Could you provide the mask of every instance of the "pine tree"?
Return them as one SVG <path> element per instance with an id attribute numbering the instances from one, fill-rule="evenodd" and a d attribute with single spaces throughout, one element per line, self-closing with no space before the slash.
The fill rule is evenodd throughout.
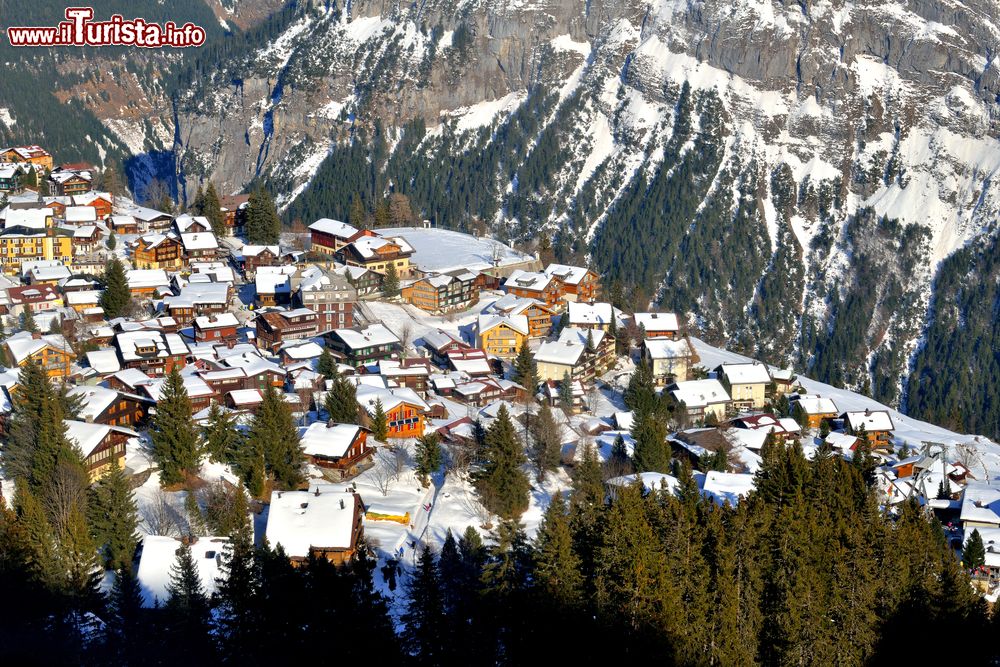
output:
<path id="1" fill-rule="evenodd" d="M 259 187 L 250 195 L 247 209 L 245 230 L 249 243 L 259 245 L 273 245 L 279 242 L 281 230 L 281 223 L 273 199 L 263 187 Z"/>
<path id="2" fill-rule="evenodd" d="M 400 293 L 400 284 L 398 271 L 394 262 L 390 262 L 387 267 L 383 278 L 382 293 L 385 298 L 392 298 L 397 297 Z"/>
<path id="3" fill-rule="evenodd" d="M 359 194 L 355 193 L 352 197 L 348 218 L 348 221 L 350 225 L 360 230 L 368 228 L 367 214 Z"/>
<path id="4" fill-rule="evenodd" d="M 525 463 L 525 456 L 509 414 L 505 406 L 501 406 L 496 419 L 490 426 L 486 435 L 486 462 L 475 480 L 480 499 L 486 509 L 502 518 L 516 519 L 528 508 L 530 484 L 521 466 Z"/>
<path id="5" fill-rule="evenodd" d="M 335 380 L 339 374 L 337 370 L 337 365 L 335 360 L 329 349 L 325 345 L 317 363 L 317 372 L 327 380 Z"/>
<path id="6" fill-rule="evenodd" d="M 248 436 L 248 443 L 252 451 L 258 451 L 263 453 L 266 472 L 280 488 L 295 489 L 304 479 L 302 469 L 304 458 L 296 427 L 288 404 L 283 397 L 272 385 L 268 385 L 265 390 L 262 401 L 250 425 Z"/>
<path id="7" fill-rule="evenodd" d="M 186 535 L 200 537 L 208 534 L 203 513 L 198 501 L 196 493 L 190 488 L 185 491 L 184 500 L 185 513 L 188 521 L 188 527 Z"/>
<path id="8" fill-rule="evenodd" d="M 144 629 L 141 621 L 142 609 L 142 598 L 140 585 L 129 564 L 121 567 L 115 571 L 114 583 L 109 597 L 108 610 L 110 614 L 108 620 L 109 635 L 115 657 L 129 664 L 142 653 L 139 649 L 141 645 L 140 636 Z"/>
<path id="9" fill-rule="evenodd" d="M 105 567 L 116 570 L 130 567 L 138 541 L 137 530 L 138 526 L 137 505 L 128 479 L 116 458 L 112 458 L 110 470 L 92 487 L 88 511 L 92 534 L 102 553 Z"/>
<path id="10" fill-rule="evenodd" d="M 513 364 L 513 369 L 512 380 L 517 383 L 523 386 L 529 393 L 534 394 L 537 388 L 538 383 L 537 366 L 525 339 L 519 349 Z"/>
<path id="11" fill-rule="evenodd" d="M 87 612 L 100 611 L 104 605 L 104 599 L 100 587 L 103 571 L 100 565 L 96 546 L 90 534 L 85 515 L 85 508 L 78 505 L 69 512 L 64 528 L 58 534 L 59 559 L 64 573 L 66 590 L 71 611 L 80 617 Z"/>
<path id="12" fill-rule="evenodd" d="M 531 428 L 532 443 L 530 450 L 531 460 L 536 469 L 536 476 L 539 483 L 544 477 L 545 472 L 556 469 L 561 459 L 562 451 L 562 427 L 556 420 L 547 401 L 542 406 Z"/>
<path id="13" fill-rule="evenodd" d="M 438 437 L 436 433 L 430 433 L 422 436 L 417 440 L 416 459 L 416 473 L 422 487 L 428 487 L 430 480 L 430 476 L 439 469 L 443 461 L 443 457 Z"/>
<path id="14" fill-rule="evenodd" d="M 348 379 L 338 375 L 333 381 L 331 389 L 327 392 L 324 405 L 330 420 L 336 423 L 344 423 L 353 424 L 358 422 L 358 405 L 356 395 L 356 386 Z"/>
<path id="15" fill-rule="evenodd" d="M 650 413 L 656 410 L 657 404 L 657 399 L 651 370 L 647 363 L 643 362 L 637 365 L 629 380 L 629 384 L 623 394 L 623 399 L 627 407 L 632 411 L 638 413 Z"/>
<path id="16" fill-rule="evenodd" d="M 40 330 L 35 320 L 32 309 L 29 305 L 25 305 L 20 320 L 20 328 L 24 331 L 35 333 L 40 333 Z"/>
<path id="17" fill-rule="evenodd" d="M 410 655 L 414 657 L 422 664 L 439 664 L 446 649 L 447 624 L 442 589 L 443 583 L 439 577 L 431 547 L 425 546 L 420 554 L 417 568 L 406 587 L 407 599 L 406 610 L 402 617 L 404 628 L 402 636 L 404 645 Z"/>
<path id="18" fill-rule="evenodd" d="M 108 237 L 106 243 L 107 250 L 114 251 L 117 245 L 116 235 L 112 231 Z"/>
<path id="19" fill-rule="evenodd" d="M 586 352 L 593 355 L 596 351 L 596 346 L 593 335 L 593 330 L 588 328 L 587 333 L 585 348 Z"/>
<path id="20" fill-rule="evenodd" d="M 162 387 L 150 430 L 153 446 L 153 455 L 160 471 L 160 482 L 164 487 L 182 482 L 187 474 L 193 474 L 198 467 L 200 456 L 198 436 L 191 418 L 192 414 L 191 404 L 181 374 L 175 366 L 168 375 Z"/>
<path id="21" fill-rule="evenodd" d="M 106 317 L 111 318 L 120 317 L 128 311 L 131 303 L 131 293 L 129 289 L 123 264 L 117 257 L 113 257 L 106 266 L 102 281 L 104 285 L 104 290 L 101 295 L 99 302 L 104 311 Z"/>
<path id="22" fill-rule="evenodd" d="M 634 460 L 636 469 L 642 472 L 663 472 L 669 469 L 670 459 L 670 451 L 666 441 L 666 426 L 663 421 L 651 412 L 640 412 L 635 415 L 631 434 L 634 440 Z"/>
<path id="23" fill-rule="evenodd" d="M 209 220 L 212 232 L 221 239 L 227 232 L 224 215 L 221 210 L 221 206 L 218 194 L 213 182 L 209 182 L 204 197 L 201 214 Z"/>
<path id="24" fill-rule="evenodd" d="M 613 442 L 609 458 L 606 466 L 613 476 L 619 476 L 631 474 L 635 471 L 631 461 L 624 438 L 619 433 Z"/>
<path id="25" fill-rule="evenodd" d="M 223 552 L 217 591 L 218 611 L 218 625 L 226 653 L 231 656 L 242 656 L 249 660 L 253 655 L 252 648 L 258 644 L 256 636 L 260 631 L 259 623 L 261 614 L 259 598 L 262 586 L 260 566 L 256 562 L 252 538 L 249 526 L 245 525 L 233 533 Z"/>
<path id="26" fill-rule="evenodd" d="M 985 565 L 985 549 L 983 541 L 978 529 L 974 529 L 966 543 L 963 552 L 963 564 L 967 570 L 975 570 Z"/>
<path id="27" fill-rule="evenodd" d="M 375 439 L 380 442 L 386 442 L 388 435 L 388 428 L 387 417 L 380 399 L 376 399 L 373 414 L 371 418 L 372 422 L 372 433 Z"/>
<path id="28" fill-rule="evenodd" d="M 574 402 L 573 381 L 570 374 L 567 370 L 560 381 L 558 395 L 560 408 L 567 412 L 573 409 Z"/>
<path id="29" fill-rule="evenodd" d="M 240 433 L 237 429 L 236 415 L 222 407 L 214 401 L 210 406 L 207 418 L 207 422 L 202 429 L 201 434 L 206 450 L 212 460 L 221 463 L 232 464 L 236 462 L 241 438 Z"/>
<path id="30" fill-rule="evenodd" d="M 199 182 L 195 196 L 190 207 L 190 213 L 197 216 L 204 215 L 205 209 L 205 194 L 202 186 Z"/>
<path id="31" fill-rule="evenodd" d="M 194 657 L 209 644 L 210 610 L 209 600 L 202 583 L 189 545 L 185 543 L 176 550 L 176 559 L 169 572 L 168 597 L 166 608 L 170 622 L 171 643 L 177 642 L 177 646 L 173 647 L 182 656 Z"/>
<path id="32" fill-rule="evenodd" d="M 582 601 L 583 593 L 583 579 L 580 560 L 574 550 L 567 509 L 561 493 L 557 492 L 547 508 L 535 539 L 534 559 L 535 563 L 533 583 L 545 600 L 550 600 L 565 608 L 574 607 Z"/>

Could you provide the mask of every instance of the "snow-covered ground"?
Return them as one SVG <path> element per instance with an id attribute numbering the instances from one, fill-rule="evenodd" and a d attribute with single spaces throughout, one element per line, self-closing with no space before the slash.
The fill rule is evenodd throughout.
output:
<path id="1" fill-rule="evenodd" d="M 489 238 L 474 236 L 460 232 L 437 228 L 400 227 L 380 229 L 382 236 L 401 236 L 412 246 L 415 252 L 410 261 L 425 271 L 443 272 L 459 269 L 481 270 L 494 267 L 496 261 L 498 266 L 503 266 L 531 261 L 533 257 L 516 251 L 504 244 Z"/>

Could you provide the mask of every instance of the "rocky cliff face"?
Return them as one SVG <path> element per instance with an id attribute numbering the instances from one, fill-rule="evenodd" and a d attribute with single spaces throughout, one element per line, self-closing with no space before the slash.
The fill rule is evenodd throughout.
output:
<path id="1" fill-rule="evenodd" d="M 190 187 L 207 178 L 234 192 L 257 177 L 280 186 L 282 204 L 311 195 L 308 183 L 337 149 L 377 123 L 386 131 L 388 152 L 373 157 L 428 218 L 459 227 L 478 217 L 511 238 L 531 239 L 547 228 L 569 256 L 589 255 L 609 279 L 666 306 L 689 312 L 709 337 L 770 358 L 818 370 L 824 378 L 900 402 L 910 359 L 921 341 L 937 264 L 971 239 L 994 234 L 1000 199 L 993 181 L 1000 165 L 1000 77 L 994 55 L 1000 45 L 1000 5 L 994 0 L 882 2 L 815 1 L 543 0 L 430 0 L 416 5 L 368 0 L 304 10 L 280 37 L 243 62 L 231 63 L 181 99 L 176 112 L 178 176 Z M 419 183 L 427 172 L 463 177 L 478 192 L 474 203 L 457 202 L 458 193 Z M 456 155 L 467 157 L 481 176 L 452 172 Z M 427 127 L 413 136 L 416 117 Z"/>

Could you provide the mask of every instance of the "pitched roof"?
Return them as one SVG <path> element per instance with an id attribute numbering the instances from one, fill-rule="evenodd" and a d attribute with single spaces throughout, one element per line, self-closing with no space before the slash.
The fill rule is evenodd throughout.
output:
<path id="1" fill-rule="evenodd" d="M 332 219 L 326 218 L 322 218 L 309 225 L 309 229 L 315 231 L 332 235 L 338 238 L 346 240 L 358 233 L 358 229 L 346 223 Z"/>
<path id="2" fill-rule="evenodd" d="M 348 549 L 355 546 L 355 496 L 350 493 L 325 490 L 318 495 L 309 491 L 273 492 L 271 496 L 266 531 L 267 541 L 275 547 L 280 544 L 287 555 L 296 558 L 306 558 L 312 549 Z"/>
<path id="3" fill-rule="evenodd" d="M 750 362 L 748 363 L 724 363 L 719 368 L 721 372 L 731 384 L 765 384 L 769 383 L 771 379 L 767 369 L 766 365 L 758 362 Z"/>
<path id="4" fill-rule="evenodd" d="M 321 456 L 329 458 L 336 458 L 343 457 L 347 451 L 363 430 L 360 426 L 352 424 L 329 424 L 325 422 L 314 422 L 300 432 L 300 442 L 305 454 L 311 456 Z"/>

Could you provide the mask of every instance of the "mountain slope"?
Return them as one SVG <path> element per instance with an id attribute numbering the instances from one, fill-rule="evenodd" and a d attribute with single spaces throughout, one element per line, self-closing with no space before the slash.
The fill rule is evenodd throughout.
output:
<path id="1" fill-rule="evenodd" d="M 934 277 L 940 263 L 973 239 L 994 239 L 1000 199 L 991 185 L 1000 164 L 997 52 L 1000 8 L 995 0 L 882 2 L 673 1 L 437 0 L 405 5 L 364 1 L 301 7 L 279 37 L 197 79 L 178 101 L 176 154 L 179 175 L 187 187 L 209 178 L 231 192 L 262 179 L 278 194 L 289 218 L 344 217 L 355 193 L 371 207 L 390 190 L 407 194 L 420 214 L 446 227 L 489 227 L 502 237 L 531 242 L 547 229 L 559 259 L 594 262 L 615 292 L 689 313 L 708 340 L 805 370 L 899 406 L 923 338 L 935 336 Z M 975 376 L 974 388 L 995 395 L 988 378 Z"/>

